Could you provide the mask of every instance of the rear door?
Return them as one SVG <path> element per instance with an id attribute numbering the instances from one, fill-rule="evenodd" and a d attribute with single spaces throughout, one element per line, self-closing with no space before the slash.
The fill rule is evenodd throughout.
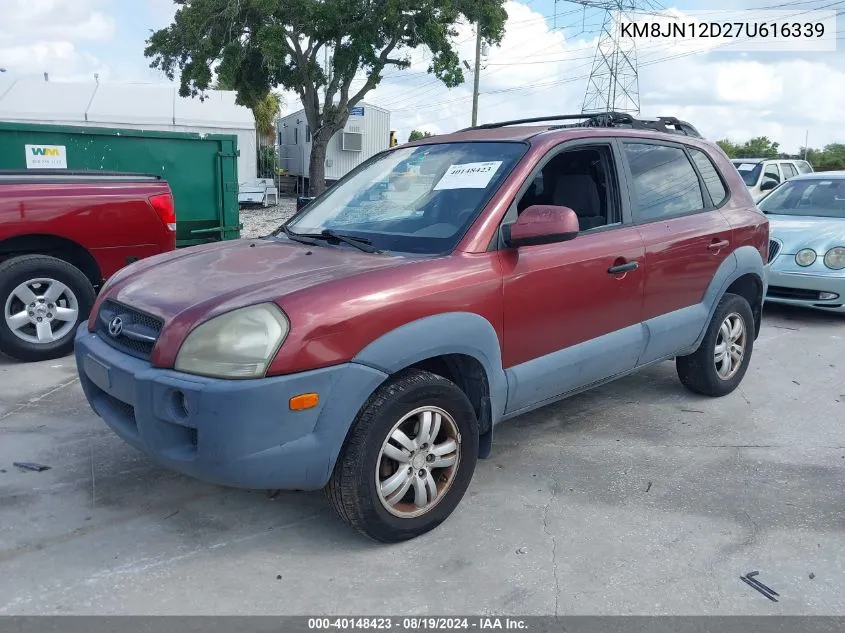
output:
<path id="1" fill-rule="evenodd" d="M 622 142 L 629 177 L 633 220 L 637 226 L 644 242 L 646 275 L 644 289 L 642 318 L 649 331 L 649 344 L 640 360 L 640 365 L 672 355 L 694 343 L 706 323 L 709 313 L 703 303 L 704 295 L 718 268 L 731 251 L 732 229 L 718 209 L 727 198 L 727 188 L 719 172 L 704 152 L 678 143 L 636 140 Z"/>
<path id="2" fill-rule="evenodd" d="M 530 204 L 551 204 L 571 207 L 579 216 L 583 231 L 572 241 L 499 250 L 503 272 L 504 313 L 503 362 L 509 381 L 508 414 L 520 411 L 563 394 L 633 368 L 645 342 L 640 317 L 645 268 L 643 241 L 631 220 L 626 198 L 620 195 L 620 182 L 624 183 L 618 146 L 613 140 L 569 141 L 547 155 L 524 185 L 525 193 L 517 198 L 504 221 L 511 222 Z"/>

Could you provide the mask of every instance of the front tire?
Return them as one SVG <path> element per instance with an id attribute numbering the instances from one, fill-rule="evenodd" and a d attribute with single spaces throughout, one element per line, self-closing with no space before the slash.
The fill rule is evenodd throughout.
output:
<path id="1" fill-rule="evenodd" d="M 47 360 L 66 356 L 72 352 L 77 326 L 87 319 L 95 299 L 94 288 L 86 276 L 79 270 L 63 260 L 43 255 L 24 255 L 6 260 L 0 266 L 0 352 L 18 360 L 27 362 Z"/>
<path id="2" fill-rule="evenodd" d="M 342 519 L 372 539 L 383 542 L 399 542 L 416 537 L 435 528 L 454 511 L 469 486 L 478 456 L 478 428 L 474 410 L 466 395 L 452 382 L 427 371 L 409 370 L 392 379 L 377 390 L 361 410 L 342 449 L 326 491 L 330 501 Z"/>
<path id="3" fill-rule="evenodd" d="M 744 297 L 727 292 L 719 302 L 700 346 L 693 354 L 676 358 L 676 369 L 682 384 L 692 392 L 712 397 L 721 397 L 734 391 L 740 384 L 748 368 L 752 354 L 755 335 L 755 323 L 751 307 Z"/>

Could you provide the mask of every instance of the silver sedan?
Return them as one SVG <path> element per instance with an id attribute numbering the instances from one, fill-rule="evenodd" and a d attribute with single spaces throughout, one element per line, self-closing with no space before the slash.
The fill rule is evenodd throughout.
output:
<path id="1" fill-rule="evenodd" d="M 824 310 L 845 313 L 845 170 L 802 175 L 786 181 L 758 203 L 758 207 L 767 215 L 770 221 L 769 261 L 767 266 L 768 288 L 766 300 L 770 302 L 798 305 Z"/>

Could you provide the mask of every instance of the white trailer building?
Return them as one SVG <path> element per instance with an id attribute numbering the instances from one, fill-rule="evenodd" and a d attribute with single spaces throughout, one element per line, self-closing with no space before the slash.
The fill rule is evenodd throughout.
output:
<path id="1" fill-rule="evenodd" d="M 254 180 L 257 176 L 257 157 L 255 124 L 252 110 L 235 103 L 236 93 L 228 91 L 209 91 L 204 100 L 179 97 L 177 85 L 116 84 L 95 82 L 75 83 L 46 81 L 40 78 L 22 77 L 17 78 L 0 75 L 0 120 L 12 122 L 33 122 L 77 126 L 140 129 L 145 130 L 237 135 L 238 141 L 238 181 Z"/>
<path id="2" fill-rule="evenodd" d="M 334 135 L 330 140 L 327 148 L 325 166 L 325 177 L 327 181 L 336 181 L 362 162 L 375 154 L 388 148 L 390 141 L 390 112 L 375 105 L 362 102 L 350 109 L 350 116 L 343 130 Z M 308 178 L 312 143 L 310 127 L 307 122 L 303 109 L 281 118 L 277 121 L 277 139 L 280 162 L 280 167 L 292 176 Z"/>

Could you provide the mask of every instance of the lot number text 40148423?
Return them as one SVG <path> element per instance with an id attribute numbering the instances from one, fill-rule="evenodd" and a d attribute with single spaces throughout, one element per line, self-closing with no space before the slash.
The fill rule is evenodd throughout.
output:
<path id="1" fill-rule="evenodd" d="M 474 630 L 525 630 L 529 627 L 524 620 L 518 618 L 502 617 L 404 617 L 400 618 L 382 617 L 348 617 L 332 618 L 308 618 L 308 630 L 336 630 L 355 631 L 380 630 L 421 631 Z"/>

